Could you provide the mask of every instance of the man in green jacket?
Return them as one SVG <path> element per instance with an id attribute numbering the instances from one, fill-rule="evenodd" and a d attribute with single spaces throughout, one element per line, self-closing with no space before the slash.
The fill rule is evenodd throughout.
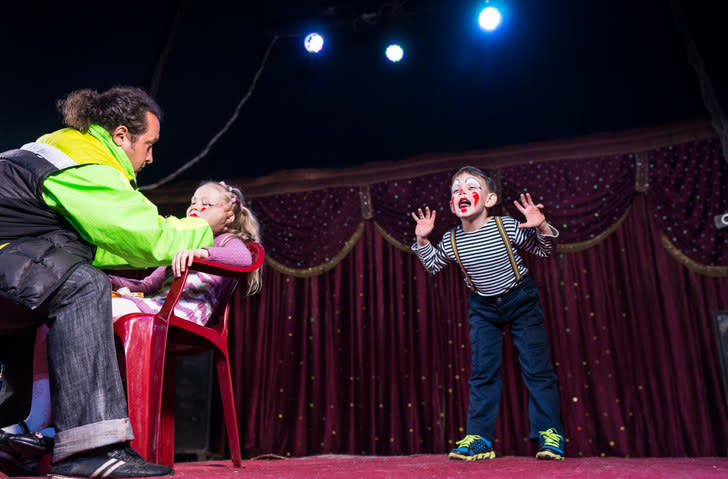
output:
<path id="1" fill-rule="evenodd" d="M 143 90 L 127 87 L 116 87 L 101 93 L 91 90 L 76 90 L 57 103 L 66 128 L 47 134 L 19 149 L 0 153 L 0 294 L 29 314 L 0 319 L 0 329 L 34 328 L 40 320 L 49 326 L 47 342 L 53 421 L 57 430 L 50 473 L 70 477 L 142 477 L 174 474 L 171 468 L 146 462 L 127 444 L 134 438 L 128 418 L 126 399 L 118 368 L 112 326 L 110 281 L 99 268 L 129 266 L 141 269 L 170 263 L 175 251 L 212 245 L 213 235 L 205 219 L 161 217 L 156 207 L 136 189 L 136 173 L 153 160 L 152 149 L 159 137 L 160 107 Z"/>

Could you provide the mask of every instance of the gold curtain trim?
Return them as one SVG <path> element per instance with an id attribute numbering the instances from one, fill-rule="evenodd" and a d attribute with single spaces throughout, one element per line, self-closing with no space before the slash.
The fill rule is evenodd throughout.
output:
<path id="1" fill-rule="evenodd" d="M 718 266 L 710 266 L 701 264 L 693 260 L 684 254 L 675 246 L 671 242 L 663 233 L 661 239 L 663 246 L 671 256 L 690 270 L 706 276 L 715 277 L 728 277 L 728 267 Z"/>
<path id="2" fill-rule="evenodd" d="M 590 240 L 581 242 L 571 243 L 557 244 L 557 252 L 564 253 L 573 253 L 583 251 L 599 244 L 612 234 L 621 224 L 626 218 L 631 211 L 631 206 L 629 206 L 617 221 L 604 231 Z"/>
<path id="3" fill-rule="evenodd" d="M 283 274 L 300 278 L 306 278 L 320 275 L 328 271 L 337 265 L 348 255 L 351 250 L 362 237 L 365 227 L 365 221 L 362 221 L 353 235 L 345 242 L 343 247 L 336 256 L 329 261 L 320 265 L 307 268 L 303 268 L 299 269 L 286 266 L 272 258 L 269 254 L 266 254 L 265 262 L 269 264 L 274 269 Z"/>
<path id="4" fill-rule="evenodd" d="M 387 232 L 375 221 L 373 223 L 376 230 L 385 240 L 393 246 L 405 252 L 413 254 L 415 253 L 412 250 L 410 245 L 406 245 L 402 243 L 397 240 Z"/>

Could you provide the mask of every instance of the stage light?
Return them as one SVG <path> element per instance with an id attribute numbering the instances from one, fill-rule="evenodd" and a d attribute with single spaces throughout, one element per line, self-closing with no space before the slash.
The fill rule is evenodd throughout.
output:
<path id="1" fill-rule="evenodd" d="M 397 44 L 391 44 L 386 48 L 385 53 L 387 58 L 392 62 L 399 62 L 403 58 L 404 52 L 402 48 Z"/>
<path id="2" fill-rule="evenodd" d="M 315 32 L 312 32 L 305 37 L 304 41 L 304 45 L 306 49 L 309 53 L 318 53 L 322 50 L 324 43 L 324 38 L 319 34 Z"/>
<path id="3" fill-rule="evenodd" d="M 720 230 L 728 228 L 728 211 L 724 212 L 724 213 L 714 216 L 714 220 L 716 228 Z"/>
<path id="4" fill-rule="evenodd" d="M 502 18 L 501 14 L 498 9 L 492 6 L 488 6 L 482 10 L 479 16 L 479 24 L 481 28 L 486 31 L 492 31 L 496 29 L 501 22 Z"/>

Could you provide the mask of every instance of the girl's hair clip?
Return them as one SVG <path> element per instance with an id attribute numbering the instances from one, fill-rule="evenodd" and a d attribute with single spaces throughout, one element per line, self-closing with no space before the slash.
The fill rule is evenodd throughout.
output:
<path id="1" fill-rule="evenodd" d="M 218 184 L 224 187 L 228 190 L 228 192 L 232 193 L 233 192 L 233 188 L 229 185 L 227 185 L 224 181 L 220 181 Z"/>

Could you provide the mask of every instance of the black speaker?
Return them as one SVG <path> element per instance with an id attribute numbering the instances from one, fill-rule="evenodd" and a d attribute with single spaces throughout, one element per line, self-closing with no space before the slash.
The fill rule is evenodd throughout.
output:
<path id="1" fill-rule="evenodd" d="M 194 461 L 216 459 L 219 455 L 213 453 L 210 449 L 212 406 L 212 388 L 214 377 L 212 352 L 207 352 L 198 355 L 177 357 L 175 409 L 175 460 L 180 461 L 190 460 Z"/>
<path id="2" fill-rule="evenodd" d="M 722 372 L 723 385 L 726 402 L 726 406 L 728 409 L 728 311 L 719 311 L 713 313 L 715 322 L 716 336 Z"/>

